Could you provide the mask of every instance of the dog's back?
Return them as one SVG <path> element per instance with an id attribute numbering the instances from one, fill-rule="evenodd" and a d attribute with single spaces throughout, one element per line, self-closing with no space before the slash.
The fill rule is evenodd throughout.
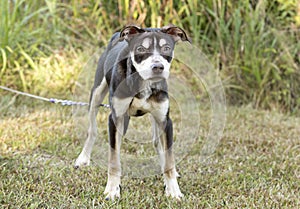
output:
<path id="1" fill-rule="evenodd" d="M 124 41 L 119 41 L 120 33 L 121 32 L 117 32 L 113 34 L 112 38 L 111 38 L 107 47 L 100 57 L 98 62 L 95 76 L 94 85 L 92 89 L 92 92 L 99 86 L 105 75 L 108 76 L 107 73 L 111 73 L 112 68 L 116 61 L 116 58 L 121 50 L 123 50 L 125 46 L 126 48 L 127 43 Z"/>

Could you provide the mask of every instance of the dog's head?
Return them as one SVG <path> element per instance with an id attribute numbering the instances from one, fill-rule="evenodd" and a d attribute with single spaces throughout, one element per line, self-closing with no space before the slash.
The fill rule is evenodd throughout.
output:
<path id="1" fill-rule="evenodd" d="M 135 68 L 143 80 L 150 80 L 157 81 L 168 78 L 170 69 L 171 62 L 173 58 L 174 50 L 175 43 L 180 40 L 185 41 L 189 41 L 189 40 L 185 32 L 181 28 L 174 26 L 168 26 L 158 29 L 153 29 L 147 28 L 143 29 L 136 26 L 127 26 L 122 30 L 119 37 L 123 40 L 125 39 L 128 43 L 129 48 L 130 52 L 130 57 L 129 61 Z"/>

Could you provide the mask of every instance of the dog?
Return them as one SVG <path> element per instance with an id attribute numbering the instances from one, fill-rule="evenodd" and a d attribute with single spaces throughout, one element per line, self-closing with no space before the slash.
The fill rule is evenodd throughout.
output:
<path id="1" fill-rule="evenodd" d="M 99 59 L 89 103 L 89 123 L 88 136 L 83 148 L 75 163 L 75 169 L 90 164 L 90 157 L 92 149 L 97 133 L 97 129 L 96 118 L 99 106 L 109 91 L 109 102 L 111 110 L 108 121 L 109 137 L 108 176 L 107 184 L 104 192 L 107 200 L 113 200 L 120 197 L 121 170 L 120 155 L 121 138 L 126 132 L 129 123 L 130 117 L 137 116 L 141 116 L 147 113 L 151 114 L 153 137 L 153 144 L 157 151 L 160 161 L 162 172 L 164 176 L 165 192 L 167 196 L 179 199 L 183 196 L 178 185 L 174 157 L 172 150 L 173 138 L 173 132 L 172 121 L 169 116 L 169 104 L 167 80 L 169 76 L 171 63 L 174 55 L 174 50 L 175 44 L 179 41 L 190 41 L 185 32 L 181 28 L 171 25 L 160 28 L 142 28 L 133 25 L 129 25 L 113 35 L 106 49 Z"/>

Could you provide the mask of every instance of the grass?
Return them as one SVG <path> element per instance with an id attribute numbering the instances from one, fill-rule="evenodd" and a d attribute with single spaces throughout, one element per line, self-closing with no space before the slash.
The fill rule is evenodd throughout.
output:
<path id="1" fill-rule="evenodd" d="M 179 202 L 164 197 L 162 176 L 158 174 L 142 178 L 133 178 L 129 175 L 125 175 L 122 179 L 122 198 L 115 202 L 105 201 L 103 193 L 106 181 L 106 170 L 96 163 L 107 157 L 95 150 L 92 166 L 77 170 L 73 169 L 73 164 L 82 146 L 83 139 L 78 138 L 73 128 L 77 126 L 72 121 L 71 110 L 66 107 L 57 107 L 40 103 L 33 104 L 25 100 L 21 106 L 15 105 L 1 112 L 0 137 L 1 141 L 0 154 L 0 202 L 3 208 L 148 208 L 299 208 L 300 204 L 298 195 L 300 182 L 299 131 L 300 119 L 270 111 L 261 111 L 246 107 L 239 108 L 228 107 L 227 124 L 224 134 L 216 151 L 206 162 L 199 162 L 201 141 L 197 142 L 194 149 L 182 160 L 178 163 L 177 168 L 181 176 L 179 183 L 186 198 Z M 203 130 L 207 128 L 210 120 L 201 120 Z M 201 115 L 209 117 L 208 110 L 201 110 Z M 105 126 L 105 119 L 100 118 L 100 124 Z M 200 133 L 200 138 L 206 135 L 205 130 Z M 133 128 L 139 128 L 143 127 L 134 123 Z M 133 142 L 124 141 L 126 147 Z M 176 119 L 176 111 L 172 113 Z M 184 137 L 179 140 L 188 140 Z M 107 133 L 101 132 L 106 137 Z M 175 134 L 180 130 L 176 129 Z"/>

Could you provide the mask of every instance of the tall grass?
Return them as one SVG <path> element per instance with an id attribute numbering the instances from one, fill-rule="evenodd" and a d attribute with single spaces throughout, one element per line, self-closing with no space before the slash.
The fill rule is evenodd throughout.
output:
<path id="1" fill-rule="evenodd" d="M 74 76 L 74 80 L 82 66 L 71 59 L 81 59 L 81 54 L 88 55 L 97 46 L 105 46 L 113 32 L 121 29 L 125 24 L 133 23 L 146 27 L 158 27 L 172 23 L 184 28 L 193 39 L 193 43 L 201 48 L 211 59 L 215 66 L 220 68 L 220 74 L 223 78 L 229 102 L 233 104 L 250 104 L 256 107 L 296 112 L 300 107 L 299 93 L 300 95 L 299 69 L 300 59 L 299 55 L 300 47 L 299 23 L 300 14 L 297 8 L 300 1 L 294 0 L 284 1 L 280 0 L 238 1 L 205 0 L 200 2 L 195 0 L 153 0 L 142 1 L 134 0 L 124 0 L 112 1 L 94 0 L 90 1 L 84 0 L 77 1 L 51 0 L 42 1 L 26 0 L 0 1 L 1 22 L 0 35 L 0 83 L 23 90 L 34 91 L 38 89 L 46 94 L 53 91 L 68 92 L 74 84 L 69 77 Z M 50 77 L 57 80 L 51 84 L 54 88 L 42 90 L 47 83 L 40 81 L 50 81 L 46 74 L 63 75 L 65 70 L 73 67 L 74 71 L 64 78 L 58 76 Z M 52 60 L 47 65 L 44 61 L 48 59 Z M 48 72 L 43 74 L 46 67 Z"/>
<path id="2" fill-rule="evenodd" d="M 37 59 L 48 56 L 55 48 L 63 44 L 62 38 L 58 29 L 55 25 L 57 19 L 51 6 L 50 1 L 33 1 L 18 0 L 14 1 L 0 1 L 0 11 L 2 15 L 0 31 L 1 51 L 1 83 L 4 84 L 20 87 L 21 86 L 23 90 L 27 90 L 30 86 L 31 82 L 27 75 L 34 71 L 38 71 Z"/>
<path id="3" fill-rule="evenodd" d="M 274 7 L 273 2 L 261 1 L 254 7 L 250 6 L 248 3 L 242 2 L 238 5 L 233 6 L 220 1 L 220 5 L 213 5 L 214 10 L 209 10 L 209 15 L 212 21 L 210 27 L 215 36 L 216 41 L 213 48 L 218 50 L 221 62 L 224 68 L 224 79 L 229 78 L 227 91 L 231 101 L 235 103 L 252 103 L 254 107 L 275 108 L 281 107 L 290 111 L 296 111 L 300 105 L 296 95 L 300 95 L 299 86 L 299 50 L 299 31 L 283 28 L 277 24 L 277 18 L 270 19 L 270 12 L 267 8 Z"/>

